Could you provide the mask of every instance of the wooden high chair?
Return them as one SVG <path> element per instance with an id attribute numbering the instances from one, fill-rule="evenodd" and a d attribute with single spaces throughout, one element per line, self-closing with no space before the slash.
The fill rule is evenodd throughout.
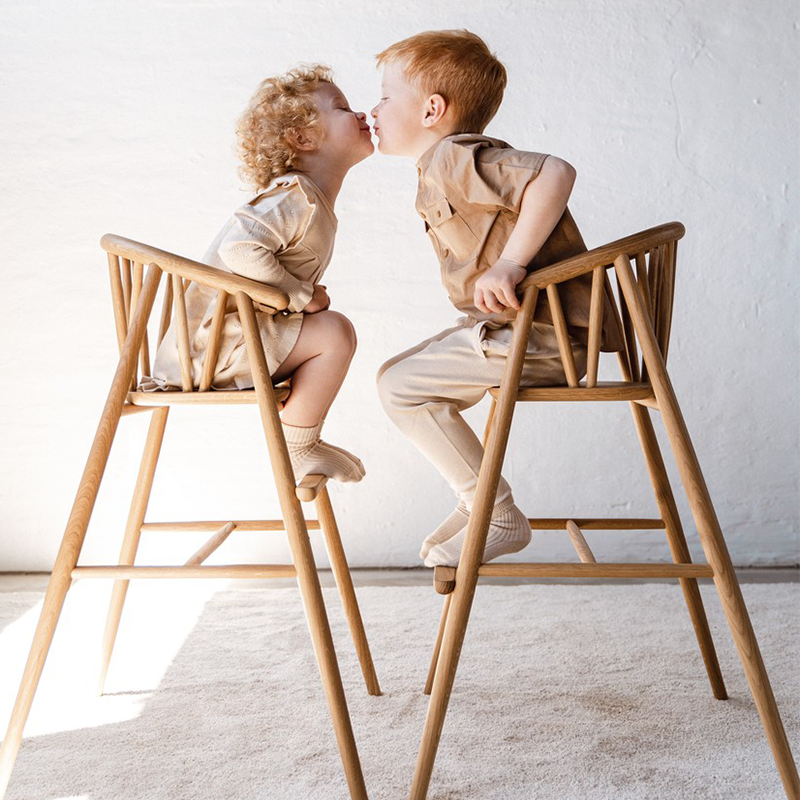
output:
<path id="1" fill-rule="evenodd" d="M 101 243 L 108 255 L 114 315 L 120 358 L 56 560 L 6 736 L 0 751 L 0 800 L 4 796 L 42 669 L 68 589 L 75 578 L 114 578 L 114 585 L 103 639 L 100 687 L 102 691 L 130 578 L 297 578 L 351 797 L 367 799 L 366 791 L 308 532 L 321 529 L 369 694 L 381 695 L 342 543 L 323 476 L 309 475 L 296 485 L 278 413 L 289 392 L 286 386 L 273 387 L 257 325 L 254 304 L 271 313 L 288 307 L 288 298 L 281 290 L 114 235 L 105 235 Z M 212 409 L 224 405 L 258 404 L 283 519 L 188 522 L 145 522 L 145 515 L 170 407 L 204 405 Z M 78 560 L 120 417 L 143 411 L 152 415 L 117 566 L 78 566 Z M 174 311 L 184 391 L 138 392 L 137 360 L 144 375 L 149 373 L 148 323 L 162 273 L 168 273 L 157 342 L 162 340 Z M 294 564 L 245 564 L 205 567 L 203 563 L 234 530 L 287 531 Z M 210 391 L 228 296 L 234 295 L 252 371 L 254 390 Z M 191 281 L 217 290 L 217 303 L 198 390 L 193 387 L 184 291 Z M 181 566 L 133 566 L 141 533 L 167 530 L 204 532 L 211 537 Z M 319 520 L 305 521 L 300 502 L 315 502 Z"/>
<path id="2" fill-rule="evenodd" d="M 672 312 L 677 242 L 686 233 L 681 223 L 673 222 L 642 232 L 533 272 L 522 282 L 523 302 L 514 322 L 514 332 L 501 385 L 491 391 L 493 399 L 484 437 L 485 452 L 461 558 L 457 569 L 436 567 L 433 580 L 437 592 L 447 595 L 425 690 L 431 697 L 410 796 L 414 800 L 425 800 L 478 578 L 484 576 L 618 578 L 676 578 L 680 581 L 715 699 L 727 698 L 696 578 L 713 578 L 786 792 L 792 800 L 800 798 L 798 775 L 728 550 L 666 368 Z M 660 514 L 659 519 L 530 519 L 532 529 L 567 531 L 581 563 L 481 563 L 516 402 L 538 401 L 629 402 Z M 568 386 L 519 388 L 529 330 L 539 292 L 546 290 Z M 597 563 L 582 531 L 664 529 L 674 563 Z M 557 287 L 562 281 L 592 273 L 589 337 L 586 380 L 580 384 L 572 354 Z M 661 412 L 708 563 L 693 565 L 649 413 L 650 408 Z M 597 381 L 604 294 L 610 299 L 626 349 L 618 355 L 622 381 L 616 382 Z M 615 299 L 606 273 L 613 266 L 620 300 Z"/>

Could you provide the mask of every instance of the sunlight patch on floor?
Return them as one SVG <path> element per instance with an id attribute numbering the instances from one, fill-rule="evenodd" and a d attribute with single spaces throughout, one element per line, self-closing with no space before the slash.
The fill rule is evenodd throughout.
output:
<path id="1" fill-rule="evenodd" d="M 68 593 L 25 729 L 25 738 L 120 722 L 137 717 L 149 698 L 156 689 L 212 596 L 229 584 L 223 580 L 139 580 L 129 588 L 103 697 L 97 694 L 101 652 L 100 647 L 111 589 L 111 581 L 85 580 L 76 583 Z M 4 734 L 42 607 L 41 601 L 0 632 L 0 737 Z"/>

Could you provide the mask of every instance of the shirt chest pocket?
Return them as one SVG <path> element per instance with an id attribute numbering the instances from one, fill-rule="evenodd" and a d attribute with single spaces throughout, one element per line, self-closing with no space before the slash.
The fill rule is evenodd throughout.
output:
<path id="1" fill-rule="evenodd" d="M 426 224 L 426 230 L 435 237 L 442 249 L 442 254 L 445 258 L 451 255 L 456 261 L 467 262 L 475 255 L 479 245 L 479 241 L 467 224 L 450 205 L 446 198 L 443 197 L 424 209 L 422 216 Z"/>

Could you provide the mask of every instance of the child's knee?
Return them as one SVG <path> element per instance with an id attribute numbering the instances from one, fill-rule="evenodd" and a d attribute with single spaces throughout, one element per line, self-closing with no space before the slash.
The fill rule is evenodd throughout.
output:
<path id="1" fill-rule="evenodd" d="M 379 369 L 377 377 L 377 386 L 379 398 L 384 409 L 389 415 L 412 413 L 431 401 L 420 385 L 413 363 L 408 359 L 399 362 L 394 360 L 387 362 Z"/>
<path id="2" fill-rule="evenodd" d="M 333 346 L 339 351 L 346 351 L 351 355 L 356 352 L 357 344 L 357 338 L 355 329 L 351 321 L 344 315 L 338 312 L 328 310 L 320 313 L 325 314 L 325 335 L 329 344 Z"/>
<path id="3" fill-rule="evenodd" d="M 395 364 L 391 360 L 384 363 L 379 369 L 376 378 L 379 398 L 384 409 L 389 412 L 397 407 L 397 402 L 403 381 L 401 374 L 401 370 L 394 368 Z"/>
<path id="4" fill-rule="evenodd" d="M 384 376 L 389 369 L 396 363 L 394 359 L 389 359 L 380 366 L 376 375 L 376 381 L 379 391 L 380 391 L 381 384 Z"/>

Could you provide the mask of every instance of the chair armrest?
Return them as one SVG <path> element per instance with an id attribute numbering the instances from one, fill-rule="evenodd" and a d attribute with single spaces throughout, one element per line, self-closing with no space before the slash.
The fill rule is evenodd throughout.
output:
<path id="1" fill-rule="evenodd" d="M 523 291 L 532 285 L 543 290 L 548 284 L 556 284 L 592 272 L 597 266 L 611 266 L 616 258 L 623 254 L 630 256 L 646 251 L 668 242 L 681 239 L 685 233 L 685 227 L 679 222 L 672 222 L 643 231 L 542 268 L 536 270 L 528 275 L 518 286 L 518 291 Z"/>
<path id="2" fill-rule="evenodd" d="M 129 260 L 147 265 L 154 262 L 162 271 L 172 274 L 176 274 L 193 282 L 234 295 L 238 292 L 243 292 L 259 304 L 270 307 L 278 311 L 286 309 L 289 304 L 289 299 L 285 292 L 275 287 L 214 268 L 208 265 L 185 258 L 172 253 L 113 234 L 105 234 L 101 240 L 101 246 L 108 252 Z"/>

